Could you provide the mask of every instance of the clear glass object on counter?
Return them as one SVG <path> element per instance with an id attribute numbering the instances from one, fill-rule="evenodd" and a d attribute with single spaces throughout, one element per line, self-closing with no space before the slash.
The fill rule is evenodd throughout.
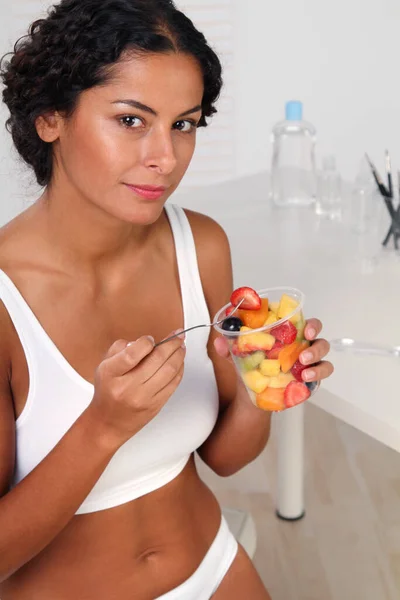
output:
<path id="1" fill-rule="evenodd" d="M 303 120 L 303 107 L 300 101 L 291 101 L 286 104 L 286 119 L 278 123 L 273 127 L 271 138 L 273 149 L 271 169 L 271 179 L 270 196 L 274 204 L 281 207 L 288 206 L 309 206 L 315 203 L 317 191 L 317 176 L 315 162 L 316 129 L 313 125 Z"/>
<path id="2" fill-rule="evenodd" d="M 336 166 L 336 161 L 334 156 L 325 156 L 322 162 L 322 169 L 318 175 L 318 191 L 315 208 L 317 214 L 328 219 L 341 221 L 342 215 L 342 180 Z"/>
<path id="3" fill-rule="evenodd" d="M 376 185 L 366 160 L 363 158 L 360 164 L 359 170 L 354 183 L 350 200 L 349 215 L 350 227 L 355 233 L 362 234 L 368 233 L 376 230 L 379 225 L 382 206 L 382 200 L 380 200 Z"/>
<path id="4" fill-rule="evenodd" d="M 385 206 L 378 190 L 367 161 L 363 158 L 360 164 L 357 176 L 354 182 L 346 209 L 347 214 L 345 219 L 351 231 L 355 234 L 352 239 L 352 248 L 349 252 L 349 258 L 359 264 L 363 272 L 372 273 L 382 258 L 382 242 L 387 224 L 386 221 Z"/>

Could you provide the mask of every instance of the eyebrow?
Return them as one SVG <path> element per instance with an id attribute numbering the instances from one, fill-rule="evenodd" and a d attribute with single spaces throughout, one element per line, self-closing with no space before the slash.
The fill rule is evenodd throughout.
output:
<path id="1" fill-rule="evenodd" d="M 129 99 L 124 100 L 117 100 L 111 103 L 114 104 L 122 104 L 139 109 L 145 112 L 147 112 L 155 116 L 158 116 L 158 114 L 155 110 L 150 107 L 135 100 Z M 183 117 L 196 112 L 202 110 L 202 105 L 198 105 L 178 115 L 178 118 Z"/>

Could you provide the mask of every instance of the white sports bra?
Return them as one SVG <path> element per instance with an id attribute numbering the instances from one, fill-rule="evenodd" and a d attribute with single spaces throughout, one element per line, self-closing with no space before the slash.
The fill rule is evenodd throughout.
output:
<path id="1" fill-rule="evenodd" d="M 208 357 L 206 348 L 209 330 L 205 328 L 191 331 L 186 340 L 187 348 L 184 375 L 178 388 L 154 419 L 118 449 L 97 482 L 75 514 L 81 514 L 107 509 L 130 501 L 159 488 L 171 481 L 181 472 L 192 454 L 207 438 L 215 426 L 218 414 L 218 393 L 212 363 Z M 16 466 L 12 487 L 16 485 L 45 458 L 89 404 L 93 396 L 94 387 L 71 366 L 49 337 L 26 302 L 8 276 L 0 269 L 0 296 L 14 324 L 26 356 L 30 380 L 29 391 L 26 404 L 16 423 Z M 199 273 L 193 235 L 185 213 L 179 206 L 168 204 L 166 210 L 174 237 L 181 289 L 185 328 L 210 321 L 210 316 L 205 300 Z"/>

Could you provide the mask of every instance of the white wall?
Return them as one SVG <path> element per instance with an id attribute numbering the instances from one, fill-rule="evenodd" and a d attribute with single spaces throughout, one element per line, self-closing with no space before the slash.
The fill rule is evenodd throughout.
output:
<path id="1" fill-rule="evenodd" d="M 393 156 L 394 167 L 400 168 L 400 80 L 399 76 L 400 50 L 400 0 L 247 0 L 234 0 L 236 9 L 235 45 L 236 95 L 237 175 L 249 174 L 269 168 L 271 154 L 269 136 L 270 127 L 283 116 L 285 101 L 292 98 L 301 99 L 305 105 L 305 116 L 317 126 L 319 141 L 318 154 L 332 153 L 336 155 L 339 168 L 346 179 L 353 179 L 363 154 L 366 150 L 382 168 L 384 151 L 387 146 Z"/>

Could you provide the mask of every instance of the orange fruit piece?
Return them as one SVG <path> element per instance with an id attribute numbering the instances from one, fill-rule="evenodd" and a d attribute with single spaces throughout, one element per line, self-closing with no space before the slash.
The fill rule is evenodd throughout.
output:
<path id="1" fill-rule="evenodd" d="M 282 411 L 285 407 L 284 399 L 285 389 L 283 388 L 267 388 L 262 392 L 256 395 L 256 403 L 259 408 L 266 411 Z"/>
<path id="2" fill-rule="evenodd" d="M 296 341 L 284 347 L 279 353 L 279 360 L 283 373 L 288 373 L 299 358 L 300 354 L 304 350 L 309 346 L 309 342 L 300 342 Z"/>
<path id="3" fill-rule="evenodd" d="M 268 298 L 261 298 L 261 305 L 260 309 L 256 310 L 244 310 L 240 309 L 237 311 L 237 315 L 242 321 L 244 325 L 253 329 L 256 329 L 263 326 L 265 322 L 268 317 Z"/>

